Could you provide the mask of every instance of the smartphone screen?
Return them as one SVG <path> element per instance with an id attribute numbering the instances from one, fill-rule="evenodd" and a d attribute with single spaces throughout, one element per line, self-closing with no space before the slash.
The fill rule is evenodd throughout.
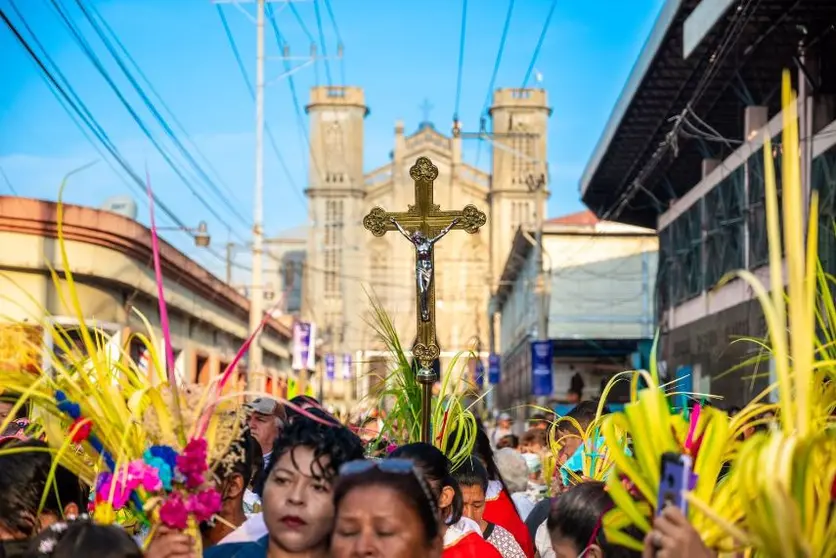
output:
<path id="1" fill-rule="evenodd" d="M 691 489 L 692 465 L 690 456 L 671 453 L 667 453 L 662 456 L 660 481 L 657 506 L 657 515 L 661 513 L 666 505 L 675 506 L 687 515 L 687 503 L 685 499 L 684 492 Z"/>

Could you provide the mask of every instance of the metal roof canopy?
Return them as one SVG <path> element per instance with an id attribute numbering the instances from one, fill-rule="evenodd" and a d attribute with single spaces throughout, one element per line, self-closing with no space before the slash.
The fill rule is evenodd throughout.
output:
<path id="1" fill-rule="evenodd" d="M 600 217 L 655 229 L 657 215 L 701 180 L 701 160 L 707 157 L 723 159 L 737 146 L 678 137 L 676 149 L 665 149 L 655 166 L 648 166 L 674 126 L 672 119 L 681 114 L 700 87 L 700 82 L 710 71 L 713 75 L 692 107 L 694 113 L 718 131 L 724 139 L 743 140 L 743 108 L 748 105 L 768 105 L 770 117 L 780 111 L 780 73 L 785 68 L 795 69 L 795 58 L 805 27 L 809 41 L 820 40 L 816 47 L 827 53 L 821 56 L 823 66 L 836 57 L 836 35 L 827 33 L 836 23 L 836 0 L 739 0 L 736 7 L 727 10 L 707 32 L 687 59 L 683 59 L 683 26 L 700 0 L 667 0 L 607 124 L 582 178 L 580 187 L 583 202 Z M 714 66 L 715 54 L 730 35 L 738 37 Z M 632 192 L 625 204 L 620 203 L 628 189 Z M 636 187 L 637 178 L 643 174 L 642 186 Z M 617 207 L 621 207 L 619 213 L 608 215 Z M 824 75 L 835 74 L 825 68 Z"/>

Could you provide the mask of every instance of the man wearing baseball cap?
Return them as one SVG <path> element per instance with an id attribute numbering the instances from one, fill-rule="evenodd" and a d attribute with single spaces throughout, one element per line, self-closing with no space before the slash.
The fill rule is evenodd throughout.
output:
<path id="1" fill-rule="evenodd" d="M 249 428 L 253 437 L 259 444 L 262 450 L 264 469 L 268 467 L 274 443 L 286 421 L 286 413 L 284 407 L 274 400 L 266 397 L 260 397 L 245 405 L 245 409 L 249 412 L 248 421 Z"/>

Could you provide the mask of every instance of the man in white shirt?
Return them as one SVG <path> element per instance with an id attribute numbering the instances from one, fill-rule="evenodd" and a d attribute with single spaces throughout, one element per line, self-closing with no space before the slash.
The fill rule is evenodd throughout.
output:
<path id="1" fill-rule="evenodd" d="M 286 421 L 286 412 L 283 406 L 273 399 L 264 397 L 256 399 L 244 406 L 249 413 L 248 424 L 252 435 L 259 444 L 262 450 L 264 470 L 267 470 L 275 441 Z"/>

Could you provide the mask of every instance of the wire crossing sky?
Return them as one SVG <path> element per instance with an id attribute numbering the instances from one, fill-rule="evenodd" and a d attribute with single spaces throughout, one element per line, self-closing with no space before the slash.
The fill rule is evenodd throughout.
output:
<path id="1" fill-rule="evenodd" d="M 255 109 L 250 90 L 255 71 L 255 25 L 231 5 L 224 8 L 226 28 L 211 0 L 181 0 L 175 9 L 167 0 L 51 0 L 43 2 L 0 0 L 0 10 L 56 77 L 68 97 L 63 97 L 7 25 L 0 25 L 0 70 L 7 86 L 0 89 L 0 192 L 55 200 L 62 175 L 92 161 L 102 161 L 70 180 L 66 193 L 67 202 L 98 206 L 109 196 L 129 194 L 140 203 L 140 220 L 147 223 L 147 206 L 135 190 L 136 181 L 126 166 L 142 178 L 147 165 L 162 214 L 161 225 L 208 223 L 217 253 L 225 241 L 248 239 L 252 199 Z M 366 121 L 365 169 L 386 163 L 393 145 L 394 121 L 403 119 L 410 134 L 422 120 L 421 103 L 426 98 L 433 105 L 432 120 L 437 129 L 449 134 L 456 111 L 464 131 L 477 131 L 491 87 L 545 86 L 554 111 L 548 141 L 551 182 L 550 216 L 579 210 L 578 180 L 661 6 L 661 0 L 566 2 L 550 0 L 501 1 L 464 6 L 463 0 L 430 0 L 420 3 L 379 0 L 318 0 L 273 7 L 267 30 L 266 92 L 267 144 L 265 152 L 265 225 L 268 236 L 307 222 L 303 193 L 308 176 L 308 132 L 304 108 L 312 85 L 354 85 L 363 86 L 371 112 Z M 172 232 L 165 238 L 215 272 L 223 274 L 222 262 L 212 254 L 195 249 L 189 236 Z M 313 45 L 322 60 L 294 72 L 293 79 L 275 79 L 299 63 L 279 60 L 280 44 L 292 57 L 307 57 Z M 475 164 L 479 141 L 464 142 L 464 158 Z M 482 145 L 479 166 L 489 169 L 489 149 Z"/>

